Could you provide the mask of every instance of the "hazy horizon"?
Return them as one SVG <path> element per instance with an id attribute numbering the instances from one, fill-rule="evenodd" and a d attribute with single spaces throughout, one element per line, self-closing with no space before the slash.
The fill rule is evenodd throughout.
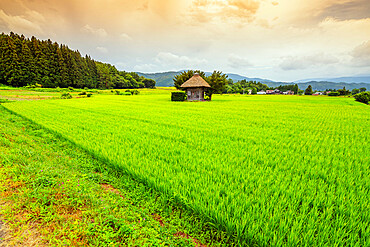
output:
<path id="1" fill-rule="evenodd" d="M 220 70 L 226 73 L 233 73 L 249 77 L 256 77 L 279 81 L 293 81 L 310 78 L 321 78 L 369 75 L 370 67 L 370 5 L 367 0 L 311 0 L 282 0 L 278 1 L 259 0 L 150 0 L 126 1 L 112 0 L 108 1 L 94 0 L 67 1 L 23 0 L 2 0 L 0 4 L 0 32 L 8 33 L 12 31 L 29 37 L 34 36 L 41 39 L 50 39 L 56 42 L 66 44 L 72 49 L 80 51 L 82 55 L 88 54 L 94 59 L 115 65 L 119 70 L 134 71 L 149 73 L 184 70 L 188 68 L 206 71 Z"/>

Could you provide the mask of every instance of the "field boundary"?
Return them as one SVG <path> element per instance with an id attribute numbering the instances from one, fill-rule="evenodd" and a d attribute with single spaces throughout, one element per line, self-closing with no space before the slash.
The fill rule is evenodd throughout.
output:
<path id="1" fill-rule="evenodd" d="M 145 190 L 150 192 L 152 198 L 166 211 L 179 211 L 182 218 L 187 218 L 186 221 L 195 223 L 202 232 L 209 232 L 211 237 L 212 235 L 210 244 L 223 242 L 223 246 L 246 246 L 245 243 L 239 243 L 234 235 L 230 235 L 225 231 L 218 229 L 212 219 L 205 215 L 199 214 L 195 212 L 190 205 L 185 202 L 182 202 L 178 197 L 158 191 L 153 187 L 149 186 L 145 180 L 139 179 L 130 173 L 124 168 L 121 170 L 116 169 L 114 164 L 100 155 L 94 155 L 91 151 L 87 150 L 80 145 L 63 136 L 63 135 L 40 124 L 18 113 L 13 111 L 2 105 L 0 105 L 6 111 L 27 121 L 37 128 L 41 129 L 52 134 L 58 139 L 66 142 L 75 147 L 90 157 L 94 158 L 100 163 L 107 165 L 106 167 L 95 167 L 97 173 L 110 171 L 110 175 L 114 177 L 114 180 L 118 180 L 123 177 L 125 177 L 131 180 L 136 184 L 139 184 L 145 188 Z M 183 238 L 192 239 L 196 244 L 200 240 L 180 231 L 176 235 Z M 261 246 L 253 238 L 249 241 L 255 246 Z M 108 181 L 110 186 L 115 186 L 112 184 Z"/>

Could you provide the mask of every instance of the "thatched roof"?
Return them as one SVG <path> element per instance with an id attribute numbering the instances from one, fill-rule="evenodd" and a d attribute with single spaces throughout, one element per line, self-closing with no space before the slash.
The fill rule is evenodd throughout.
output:
<path id="1" fill-rule="evenodd" d="M 205 87 L 210 88 L 211 86 L 197 73 L 195 73 L 190 79 L 183 83 L 180 87 L 183 88 L 194 88 Z"/>

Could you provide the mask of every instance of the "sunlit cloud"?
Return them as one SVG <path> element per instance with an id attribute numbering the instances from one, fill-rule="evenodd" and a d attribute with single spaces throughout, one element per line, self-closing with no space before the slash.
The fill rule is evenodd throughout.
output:
<path id="1" fill-rule="evenodd" d="M 104 37 L 108 36 L 107 32 L 102 28 L 94 28 L 87 24 L 83 27 L 81 29 L 82 32 L 85 33 L 94 35 L 98 37 L 104 38 Z"/>
<path id="2" fill-rule="evenodd" d="M 122 69 L 149 72 L 195 68 L 208 71 L 213 69 L 242 74 L 252 77 L 262 77 L 277 80 L 294 80 L 324 72 L 334 77 L 355 74 L 369 74 L 367 49 L 370 35 L 370 6 L 367 0 L 190 0 L 112 0 L 108 2 L 100 0 L 49 0 L 0 0 L 0 31 L 8 32 L 12 31 L 29 37 L 34 35 L 42 39 L 51 39 L 60 43 L 64 43 L 75 49 L 94 58 L 117 65 Z"/>
<path id="3" fill-rule="evenodd" d="M 161 52 L 156 56 L 155 61 L 160 65 L 169 66 L 173 69 L 177 70 L 183 68 L 192 67 L 196 67 L 201 66 L 207 63 L 207 60 L 203 59 L 195 58 L 193 57 L 191 58 L 187 56 L 182 56 L 170 53 L 171 52 Z"/>
<path id="4" fill-rule="evenodd" d="M 225 21 L 234 23 L 235 22 L 243 23 L 244 22 L 250 22 L 255 19 L 255 15 L 260 5 L 259 1 L 249 0 L 215 0 L 211 1 L 205 0 L 194 0 L 191 11 L 192 12 L 191 16 L 193 21 L 197 21 L 201 23 L 212 22 Z"/>
<path id="5" fill-rule="evenodd" d="M 29 34 L 30 33 L 34 33 L 35 35 L 43 33 L 42 28 L 40 24 L 41 22 L 45 22 L 43 16 L 39 13 L 35 11 L 31 11 L 26 13 L 26 15 L 12 15 L 5 13 L 1 8 L 0 10 L 0 26 L 4 26 L 6 29 L 11 30 L 18 30 L 18 32 Z"/>
<path id="6" fill-rule="evenodd" d="M 108 49 L 105 47 L 96 47 L 96 50 L 102 53 L 108 53 Z"/>

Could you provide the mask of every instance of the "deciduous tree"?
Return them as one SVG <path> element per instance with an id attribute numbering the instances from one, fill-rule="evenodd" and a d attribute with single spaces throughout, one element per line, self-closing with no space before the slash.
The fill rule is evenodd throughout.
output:
<path id="1" fill-rule="evenodd" d="M 207 89 L 206 94 L 209 98 L 210 101 L 211 99 L 213 94 L 217 93 L 221 93 L 225 91 L 226 87 L 227 83 L 228 85 L 227 75 L 222 73 L 221 71 L 215 71 L 207 78 L 206 82 L 207 81 L 211 87 Z"/>
<path id="2" fill-rule="evenodd" d="M 187 70 L 189 71 L 184 71 L 174 77 L 173 82 L 174 80 L 174 85 L 177 89 L 181 89 L 181 85 L 188 80 L 196 73 L 198 73 L 201 77 L 207 81 L 207 78 L 204 72 L 198 70 L 192 71 L 194 70 Z"/>

